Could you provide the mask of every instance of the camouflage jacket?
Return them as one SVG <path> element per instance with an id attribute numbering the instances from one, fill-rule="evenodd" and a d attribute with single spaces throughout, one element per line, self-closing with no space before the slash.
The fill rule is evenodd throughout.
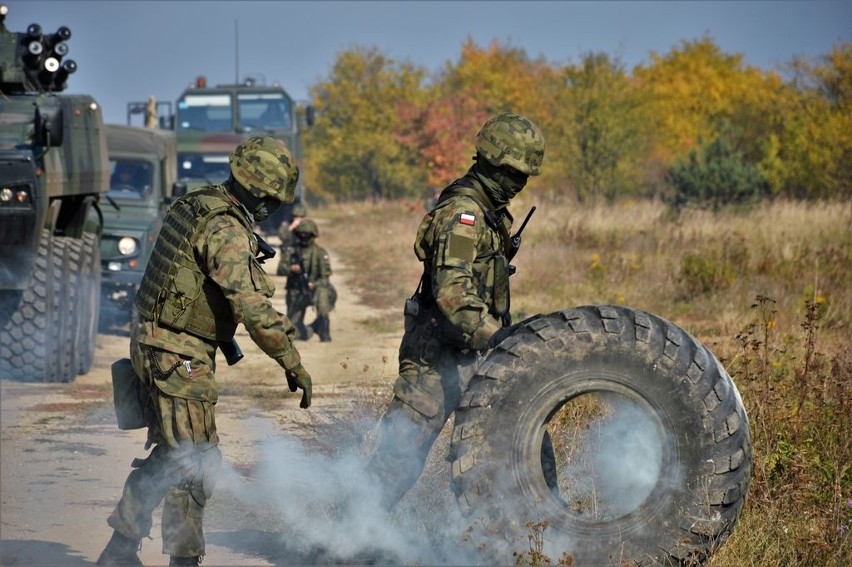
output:
<path id="1" fill-rule="evenodd" d="M 269 356 L 274 359 L 284 368 L 293 368 L 300 363 L 300 356 L 293 343 L 295 328 L 286 316 L 276 310 L 269 299 L 274 294 L 274 285 L 256 259 L 257 245 L 256 237 L 236 215 L 250 216 L 234 198 L 222 187 L 217 187 L 234 206 L 227 214 L 218 214 L 197 231 L 186 235 L 191 240 L 192 249 L 200 271 L 220 289 L 231 311 L 230 315 L 238 324 L 242 323 L 255 343 Z M 177 331 L 140 317 L 131 330 L 134 342 L 152 346 L 175 353 L 191 361 L 193 367 L 215 368 L 214 359 L 217 346 L 215 342 L 189 332 Z M 192 198 L 190 193 L 185 198 Z"/>
<path id="2" fill-rule="evenodd" d="M 304 266 L 306 275 L 306 280 L 314 285 L 314 288 L 321 287 L 329 285 L 329 279 L 332 273 L 329 255 L 325 249 L 312 242 L 310 245 L 303 247 L 296 243 L 290 250 L 290 264 L 297 263 L 297 259 L 300 258 Z M 287 276 L 286 290 L 301 290 L 303 285 L 299 275 L 291 273 Z"/>
<path id="3" fill-rule="evenodd" d="M 294 222 L 290 223 L 281 223 L 277 232 L 281 242 L 279 249 L 281 253 L 281 257 L 282 261 L 287 261 L 295 248 L 297 240 L 292 230 L 298 225 Z"/>
<path id="4" fill-rule="evenodd" d="M 502 326 L 509 309 L 508 266 L 507 255 L 512 217 L 505 208 L 495 208 L 478 182 L 471 176 L 465 176 L 444 190 L 436 207 L 425 216 L 419 226 L 414 246 L 415 254 L 424 264 L 424 278 L 421 292 L 425 297 L 426 307 L 432 300 L 439 313 L 437 317 L 437 333 L 441 339 L 463 348 L 483 349 L 491 336 Z"/>

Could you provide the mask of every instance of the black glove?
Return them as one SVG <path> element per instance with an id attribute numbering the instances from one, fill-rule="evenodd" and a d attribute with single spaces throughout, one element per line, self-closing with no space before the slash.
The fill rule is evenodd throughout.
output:
<path id="1" fill-rule="evenodd" d="M 506 326 L 501 328 L 497 331 L 490 337 L 488 342 L 486 346 L 487 349 L 493 349 L 504 340 L 510 336 L 516 331 L 519 326 L 518 324 Z"/>
<path id="2" fill-rule="evenodd" d="M 285 374 L 290 391 L 294 392 L 298 389 L 302 389 L 303 393 L 299 408 L 306 409 L 311 405 L 312 384 L 311 377 L 301 363 L 292 369 L 285 370 Z"/>

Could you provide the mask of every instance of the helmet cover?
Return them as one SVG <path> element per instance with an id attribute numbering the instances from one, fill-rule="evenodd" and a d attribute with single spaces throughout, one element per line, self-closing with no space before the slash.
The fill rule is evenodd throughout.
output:
<path id="1" fill-rule="evenodd" d="M 252 137 L 239 144 L 229 158 L 230 169 L 233 176 L 249 193 L 261 199 L 270 197 L 285 203 L 291 203 L 295 198 L 295 190 L 299 175 L 299 169 L 294 157 L 282 141 L 271 137 Z"/>
<path id="2" fill-rule="evenodd" d="M 540 174 L 544 156 L 545 144 L 543 136 L 537 127 L 525 117 L 512 113 L 502 113 L 493 117 L 486 122 L 477 134 L 475 144 L 478 153 L 494 166 L 508 165 L 525 174 L 534 176 Z"/>

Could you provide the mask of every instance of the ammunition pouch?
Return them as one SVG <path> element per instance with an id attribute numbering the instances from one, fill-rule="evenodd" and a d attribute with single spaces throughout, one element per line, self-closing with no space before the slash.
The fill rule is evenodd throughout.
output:
<path id="1" fill-rule="evenodd" d="M 150 397 L 149 393 L 135 373 L 129 358 L 124 358 L 112 363 L 111 368 L 115 411 L 119 430 L 129 430 L 143 428 L 148 426 L 145 416 L 145 410 L 149 403 Z"/>
<path id="2" fill-rule="evenodd" d="M 423 416 L 428 419 L 434 418 L 442 409 L 440 403 L 432 396 L 427 392 L 421 389 L 417 383 L 413 383 L 405 376 L 401 376 L 395 383 L 393 389 L 393 394 L 404 403 Z"/>

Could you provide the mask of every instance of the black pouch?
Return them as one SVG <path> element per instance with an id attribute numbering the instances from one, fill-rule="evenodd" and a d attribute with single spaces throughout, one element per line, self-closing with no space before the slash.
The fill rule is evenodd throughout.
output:
<path id="1" fill-rule="evenodd" d="M 114 404 L 119 430 L 131 430 L 146 427 L 145 412 L 149 394 L 142 386 L 141 382 L 136 376 L 129 357 L 115 361 L 111 366 L 112 381 L 113 385 Z"/>
<path id="2" fill-rule="evenodd" d="M 411 332 L 414 328 L 417 320 L 421 313 L 421 305 L 419 300 L 419 296 L 416 294 L 405 300 L 404 313 L 404 328 L 405 332 Z"/>

